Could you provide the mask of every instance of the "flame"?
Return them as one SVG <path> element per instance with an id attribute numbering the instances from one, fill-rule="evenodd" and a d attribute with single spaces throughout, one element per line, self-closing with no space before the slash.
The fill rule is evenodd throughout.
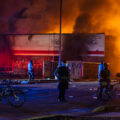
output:
<path id="1" fill-rule="evenodd" d="M 119 48 L 120 42 L 120 6 L 120 0 L 63 0 L 62 19 L 62 33 L 71 33 L 77 31 L 78 33 L 82 32 L 89 33 L 105 33 L 106 36 L 111 36 L 106 40 L 105 45 L 105 61 L 109 63 L 110 69 L 113 75 L 117 74 L 115 73 L 120 72 L 120 46 Z M 6 1 L 1 2 L 1 6 L 5 6 L 0 8 L 1 14 L 0 13 L 1 23 L 1 27 L 0 32 L 3 33 L 9 33 L 11 29 L 16 33 L 24 34 L 25 33 L 59 33 L 59 2 L 56 0 L 51 0 L 51 2 L 48 1 L 50 0 L 41 0 L 37 1 L 33 0 L 34 1 L 26 0 L 22 0 L 15 2 L 15 0 L 11 1 L 12 0 L 7 0 L 8 5 L 7 3 L 6 5 Z"/>
<path id="2" fill-rule="evenodd" d="M 76 14 L 74 17 L 73 13 L 74 19 L 72 19 L 66 20 L 64 17 L 63 22 L 62 29 L 62 33 L 72 33 L 75 29 L 75 24 L 77 28 L 77 32 L 94 33 L 105 33 L 105 36 L 109 36 L 105 41 L 105 62 L 108 62 L 109 64 L 109 68 L 113 77 L 116 77 L 116 73 L 120 73 L 120 10 L 119 6 L 120 2 L 119 1 L 111 0 L 106 0 L 102 2 L 101 1 L 101 0 L 88 0 L 84 1 L 81 1 L 77 7 L 79 6 L 79 9 L 76 9 Z M 59 26 L 58 26 L 52 31 L 50 31 L 48 32 L 59 33 Z M 83 17 L 85 14 L 88 15 L 87 20 Z M 80 20 L 83 19 L 83 21 Z M 70 23 L 72 24 L 69 24 Z"/>
<path id="3" fill-rule="evenodd" d="M 73 25 L 69 26 L 67 26 L 63 27 L 62 32 L 63 33 L 72 33 L 73 31 Z M 59 33 L 60 31 L 58 28 L 58 27 L 52 31 L 48 31 L 47 33 Z"/>

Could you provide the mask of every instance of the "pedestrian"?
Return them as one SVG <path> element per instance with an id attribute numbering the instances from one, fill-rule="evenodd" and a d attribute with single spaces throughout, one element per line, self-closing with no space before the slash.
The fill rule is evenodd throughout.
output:
<path id="1" fill-rule="evenodd" d="M 61 65 L 58 67 L 57 68 L 55 71 L 54 75 L 57 76 L 58 84 L 58 92 L 59 90 L 58 97 L 58 102 L 65 102 L 66 101 L 65 98 L 65 94 L 66 90 L 68 87 L 69 77 L 70 75 L 68 67 L 66 67 L 65 61 L 61 61 Z"/>
<path id="2" fill-rule="evenodd" d="M 105 87 L 106 90 L 110 90 L 110 86 L 111 88 L 110 83 L 110 69 L 109 71 L 107 63 L 104 63 L 104 68 L 101 72 L 100 75 L 99 88 L 99 92 L 98 99 L 101 99 L 102 97 L 103 90 Z M 111 97 L 110 95 L 109 97 Z"/>
<path id="3" fill-rule="evenodd" d="M 29 81 L 31 81 L 31 77 L 33 81 L 34 79 L 34 75 L 33 64 L 32 60 L 30 60 L 28 66 L 28 71 Z"/>

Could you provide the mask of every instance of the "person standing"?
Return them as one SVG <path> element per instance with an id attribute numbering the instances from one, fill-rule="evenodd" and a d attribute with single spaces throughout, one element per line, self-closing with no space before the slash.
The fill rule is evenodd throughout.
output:
<path id="1" fill-rule="evenodd" d="M 65 102 L 66 101 L 65 98 L 65 94 L 66 90 L 68 87 L 69 77 L 70 75 L 68 67 L 66 67 L 65 61 L 61 61 L 61 65 L 58 67 L 57 68 L 55 71 L 54 75 L 57 76 L 58 82 L 58 89 L 59 93 L 58 94 L 58 102 Z"/>
<path id="2" fill-rule="evenodd" d="M 104 64 L 102 60 L 98 67 L 98 80 L 99 78 L 98 82 L 99 92 L 98 99 L 102 98 L 100 97 L 101 95 L 101 85 L 102 87 L 101 82 L 102 84 L 101 71 L 105 70 L 104 69 Z"/>
<path id="3" fill-rule="evenodd" d="M 28 71 L 29 81 L 31 81 L 31 77 L 33 81 L 34 79 L 34 73 L 33 68 L 33 64 L 32 60 L 30 60 L 28 66 Z"/>
<path id="4" fill-rule="evenodd" d="M 103 90 L 105 87 L 108 91 L 110 88 L 110 69 L 109 71 L 107 63 L 104 63 L 104 69 L 101 71 L 100 76 L 101 77 L 99 85 L 99 94 L 98 99 L 101 99 L 102 97 Z M 110 95 L 109 98 L 111 97 Z"/>

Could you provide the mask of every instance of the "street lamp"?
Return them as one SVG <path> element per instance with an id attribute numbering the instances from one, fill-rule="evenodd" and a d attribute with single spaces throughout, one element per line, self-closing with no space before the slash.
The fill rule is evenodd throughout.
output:
<path id="1" fill-rule="evenodd" d="M 58 63 L 60 67 L 61 59 L 61 45 L 62 35 L 61 31 L 62 19 L 62 0 L 60 0 L 60 27 L 59 40 L 59 63 Z"/>

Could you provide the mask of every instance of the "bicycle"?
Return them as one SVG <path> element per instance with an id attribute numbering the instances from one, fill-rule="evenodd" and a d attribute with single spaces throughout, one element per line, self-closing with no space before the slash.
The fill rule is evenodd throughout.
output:
<path id="1" fill-rule="evenodd" d="M 10 105 L 17 108 L 22 106 L 25 102 L 25 95 L 23 91 L 22 90 L 13 88 L 10 84 L 10 83 L 9 81 L 7 85 L 4 86 L 6 87 L 2 87 L 0 91 L 0 96 L 1 100 L 3 97 L 7 97 L 8 101 Z"/>
<path id="2" fill-rule="evenodd" d="M 111 84 L 108 88 L 105 87 L 103 88 L 102 97 L 100 100 L 104 101 L 108 101 L 114 99 L 116 97 L 116 93 L 117 89 L 115 86 L 119 84 L 120 84 L 120 82 L 119 82 L 115 84 Z M 99 94 L 100 88 L 98 87 L 96 92 L 95 95 L 97 99 L 99 98 Z M 107 83 L 103 83 L 104 85 Z"/>

